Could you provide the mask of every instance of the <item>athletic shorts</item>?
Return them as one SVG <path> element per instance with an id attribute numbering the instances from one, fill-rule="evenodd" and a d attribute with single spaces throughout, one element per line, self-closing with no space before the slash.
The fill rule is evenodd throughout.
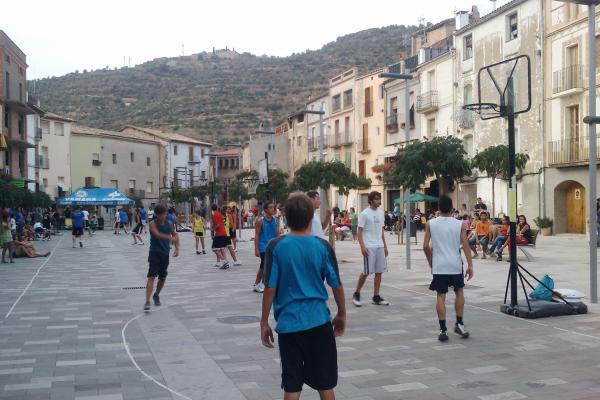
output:
<path id="1" fill-rule="evenodd" d="M 226 248 L 228 245 L 228 238 L 225 236 L 214 236 L 212 242 L 212 246 L 211 246 L 213 250 L 220 250 Z"/>
<path id="2" fill-rule="evenodd" d="M 125 229 L 125 225 L 128 223 L 119 222 L 119 227 Z"/>
<path id="3" fill-rule="evenodd" d="M 72 235 L 75 236 L 82 236 L 83 234 L 83 228 L 77 228 L 73 227 L 72 230 Z"/>
<path id="4" fill-rule="evenodd" d="M 157 275 L 159 279 L 165 279 L 168 274 L 167 270 L 169 263 L 169 255 L 160 252 L 152 251 L 149 254 L 148 259 L 149 267 L 147 277 L 157 277 Z"/>
<path id="5" fill-rule="evenodd" d="M 229 234 L 229 238 L 231 239 L 235 239 L 236 237 L 236 232 L 233 228 L 232 230 L 230 230 Z"/>
<path id="6" fill-rule="evenodd" d="M 85 228 L 88 228 L 89 226 L 89 222 L 88 220 L 84 220 L 84 224 Z"/>
<path id="7" fill-rule="evenodd" d="M 204 237 L 204 232 L 200 231 L 199 232 L 195 232 L 195 236 L 198 237 Z"/>
<path id="8" fill-rule="evenodd" d="M 133 230 L 133 233 L 138 234 L 138 235 L 141 234 L 143 228 L 143 224 L 142 223 L 138 223 Z"/>
<path id="9" fill-rule="evenodd" d="M 455 292 L 457 291 L 465 286 L 464 281 L 464 277 L 462 273 L 460 274 L 450 275 L 434 274 L 429 289 L 438 293 L 447 293 L 449 288 L 449 287 L 453 287 Z"/>
<path id="10" fill-rule="evenodd" d="M 367 248 L 369 255 L 364 257 L 364 262 L 363 275 L 367 276 L 374 273 L 380 273 L 387 272 L 387 261 L 385 255 L 385 251 L 383 247 L 376 248 Z"/>
<path id="11" fill-rule="evenodd" d="M 259 253 L 260 257 L 260 263 L 259 268 L 262 270 L 264 268 L 265 256 L 265 252 L 261 252 Z"/>
<path id="12" fill-rule="evenodd" d="M 326 390 L 333 389 L 337 384 L 338 375 L 337 350 L 332 324 L 328 322 L 320 326 L 302 331 L 290 333 L 282 333 L 278 335 L 282 372 L 282 382 L 281 386 L 285 392 L 300 392 L 304 383 L 316 390 Z"/>

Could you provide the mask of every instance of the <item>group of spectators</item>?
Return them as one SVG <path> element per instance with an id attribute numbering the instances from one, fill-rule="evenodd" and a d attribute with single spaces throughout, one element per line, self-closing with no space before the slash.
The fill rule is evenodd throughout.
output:
<path id="1" fill-rule="evenodd" d="M 2 249 L 1 263 L 14 263 L 13 258 L 22 257 L 32 258 L 49 256 L 50 252 L 43 254 L 38 252 L 31 243 L 36 240 L 50 240 L 52 234 L 56 232 L 55 222 L 59 217 L 57 210 L 36 208 L 27 211 L 22 207 L 11 209 L 2 207 L 0 210 L 0 234 Z"/>

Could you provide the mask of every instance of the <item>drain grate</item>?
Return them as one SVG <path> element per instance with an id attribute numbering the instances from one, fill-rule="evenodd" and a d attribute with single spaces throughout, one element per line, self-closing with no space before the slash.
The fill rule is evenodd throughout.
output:
<path id="1" fill-rule="evenodd" d="M 145 286 L 132 286 L 130 287 L 123 287 L 122 290 L 135 290 L 144 289 L 147 287 Z"/>
<path id="2" fill-rule="evenodd" d="M 241 324 L 246 324 L 255 323 L 260 321 L 260 318 L 255 316 L 227 316 L 229 317 L 225 317 L 217 318 L 218 321 L 225 324 L 232 324 L 236 325 Z"/>

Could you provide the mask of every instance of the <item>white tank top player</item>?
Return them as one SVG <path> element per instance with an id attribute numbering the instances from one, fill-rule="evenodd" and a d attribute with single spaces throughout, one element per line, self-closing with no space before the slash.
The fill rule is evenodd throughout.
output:
<path id="1" fill-rule="evenodd" d="M 429 221 L 429 228 L 431 232 L 431 239 L 433 251 L 432 254 L 432 274 L 449 275 L 461 274 L 463 270 L 463 266 L 460 251 L 460 246 L 462 222 L 452 217 L 441 217 L 441 216 Z"/>

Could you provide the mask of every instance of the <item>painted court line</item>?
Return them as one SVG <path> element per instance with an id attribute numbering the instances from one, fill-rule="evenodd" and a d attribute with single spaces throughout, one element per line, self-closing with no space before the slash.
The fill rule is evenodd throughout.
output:
<path id="1" fill-rule="evenodd" d="M 4 318 L 6 319 L 10 316 L 14 309 L 21 299 L 25 294 L 32 284 L 35 279 L 44 267 L 49 261 L 52 257 L 56 249 L 60 244 L 65 236 L 66 235 L 62 235 L 57 244 L 53 248 L 51 253 L 41 265 L 33 276 L 28 284 L 24 289 L 20 295 L 13 304 L 7 313 Z"/>

